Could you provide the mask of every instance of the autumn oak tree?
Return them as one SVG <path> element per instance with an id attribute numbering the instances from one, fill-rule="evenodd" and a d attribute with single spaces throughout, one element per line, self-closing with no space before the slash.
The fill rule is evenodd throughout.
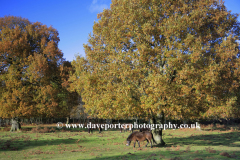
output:
<path id="1" fill-rule="evenodd" d="M 65 82 L 68 77 L 67 69 L 71 68 L 63 58 L 63 53 L 59 50 L 58 45 L 59 39 L 57 30 L 52 27 L 48 27 L 38 22 L 33 23 L 24 18 L 11 16 L 7 16 L 0 18 L 0 98 L 0 118 L 10 118 L 19 117 L 23 118 L 36 117 L 62 117 L 69 113 L 68 102 L 73 102 L 73 100 L 68 99 L 71 97 L 67 89 Z"/>
<path id="2" fill-rule="evenodd" d="M 219 118 L 233 117 L 238 115 L 239 111 L 238 95 L 239 79 L 239 50 L 237 41 L 240 35 L 239 24 L 237 20 L 238 14 L 233 14 L 227 10 L 223 3 L 215 0 L 136 0 L 112 0 L 111 8 L 105 10 L 98 15 L 99 21 L 94 23 L 93 32 L 89 37 L 88 44 L 84 45 L 86 54 L 86 58 L 78 57 L 72 63 L 76 70 L 70 79 L 73 82 L 71 87 L 81 95 L 85 103 L 85 107 L 89 114 L 104 118 L 114 118 L 116 119 L 136 116 L 150 118 L 152 123 L 163 123 L 163 114 L 168 118 L 180 119 Z M 159 144 L 164 144 L 161 135 L 161 129 L 154 129 L 154 137 Z"/>

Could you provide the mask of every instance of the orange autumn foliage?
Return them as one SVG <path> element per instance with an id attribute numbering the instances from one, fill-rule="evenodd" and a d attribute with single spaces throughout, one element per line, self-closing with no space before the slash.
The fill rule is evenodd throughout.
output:
<path id="1" fill-rule="evenodd" d="M 37 117 L 44 116 L 49 117 L 66 116 L 69 112 L 69 107 L 66 100 L 70 100 L 70 95 L 62 83 L 65 83 L 67 76 L 64 70 L 68 68 L 63 65 L 66 63 L 63 58 L 63 53 L 59 50 L 58 45 L 59 39 L 57 30 L 52 27 L 48 27 L 38 22 L 33 23 L 24 18 L 11 16 L 7 16 L 0 18 L 0 98 L 0 118 L 25 117 Z"/>

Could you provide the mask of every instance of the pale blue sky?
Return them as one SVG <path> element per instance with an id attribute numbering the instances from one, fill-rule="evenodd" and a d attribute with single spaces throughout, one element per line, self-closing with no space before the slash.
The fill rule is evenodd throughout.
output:
<path id="1" fill-rule="evenodd" d="M 85 43 L 87 43 L 89 33 L 93 31 L 92 30 L 94 20 L 97 21 L 97 14 L 101 12 L 105 8 L 110 8 L 111 0 L 49 0 L 0 0 L 0 17 L 7 15 L 20 16 L 29 19 L 32 23 L 37 21 L 48 26 L 52 25 L 56 29 L 58 30 L 60 39 L 59 46 L 63 53 L 66 60 L 71 61 L 75 58 L 75 53 L 85 57 L 83 45 Z M 228 10 L 232 10 L 232 13 L 240 13 L 240 0 L 226 0 L 225 4 Z M 237 19 L 240 21 L 240 18 Z"/>

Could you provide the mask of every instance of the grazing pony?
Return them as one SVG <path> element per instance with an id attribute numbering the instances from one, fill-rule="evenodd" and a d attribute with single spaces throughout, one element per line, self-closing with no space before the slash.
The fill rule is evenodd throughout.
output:
<path id="1" fill-rule="evenodd" d="M 143 141 L 147 140 L 147 143 L 145 147 L 147 147 L 147 146 L 150 141 L 151 145 L 151 149 L 152 147 L 152 140 L 151 142 L 152 138 L 154 143 L 155 141 L 151 132 L 136 132 L 138 131 L 131 133 L 127 139 L 127 144 L 125 145 L 129 146 L 131 143 L 131 141 L 134 141 L 134 149 L 135 147 L 136 141 L 138 142 L 139 148 L 140 146 L 140 142 Z"/>

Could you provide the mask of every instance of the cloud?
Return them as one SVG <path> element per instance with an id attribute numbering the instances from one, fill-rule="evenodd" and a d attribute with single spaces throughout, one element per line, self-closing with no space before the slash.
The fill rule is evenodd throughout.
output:
<path id="1" fill-rule="evenodd" d="M 103 11 L 103 9 L 107 9 L 108 7 L 107 3 L 106 5 L 106 0 L 93 0 L 89 8 L 89 10 L 92 14 L 94 12 L 98 12 L 98 13 Z"/>
<path id="2" fill-rule="evenodd" d="M 92 4 L 96 4 L 97 2 L 97 0 L 93 0 Z"/>

